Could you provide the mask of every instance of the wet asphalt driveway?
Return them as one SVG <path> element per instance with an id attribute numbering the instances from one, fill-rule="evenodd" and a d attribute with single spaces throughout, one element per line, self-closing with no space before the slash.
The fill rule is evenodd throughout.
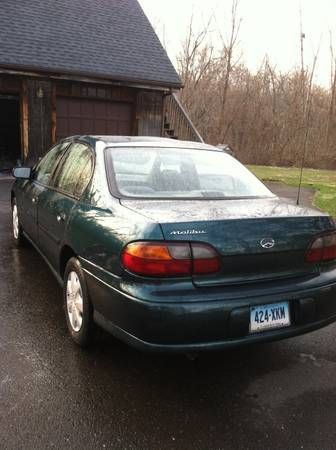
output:
<path id="1" fill-rule="evenodd" d="M 208 354 L 193 362 L 182 356 L 168 356 L 145 354 L 129 348 L 102 332 L 97 338 L 95 346 L 86 352 L 76 347 L 67 335 L 61 300 L 61 291 L 45 264 L 33 248 L 16 249 L 12 243 L 10 229 L 10 211 L 8 199 L 10 181 L 0 181 L 0 448 L 9 449 L 76 448 L 151 449 L 291 449 L 308 448 L 334 449 L 336 445 L 336 324 L 300 338 L 227 352 Z"/>

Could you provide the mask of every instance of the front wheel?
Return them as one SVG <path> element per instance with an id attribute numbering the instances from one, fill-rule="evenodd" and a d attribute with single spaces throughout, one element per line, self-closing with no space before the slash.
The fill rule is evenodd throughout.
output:
<path id="1" fill-rule="evenodd" d="M 22 227 L 19 220 L 18 208 L 17 205 L 15 197 L 12 202 L 12 233 L 14 241 L 17 246 L 22 246 L 23 242 L 24 244 L 24 239 Z"/>
<path id="2" fill-rule="evenodd" d="M 93 309 L 89 297 L 84 273 L 78 259 L 73 256 L 68 262 L 65 269 L 63 289 L 64 303 L 67 325 L 71 336 L 76 343 L 81 346 L 84 347 L 88 345 L 92 338 L 93 330 Z"/>

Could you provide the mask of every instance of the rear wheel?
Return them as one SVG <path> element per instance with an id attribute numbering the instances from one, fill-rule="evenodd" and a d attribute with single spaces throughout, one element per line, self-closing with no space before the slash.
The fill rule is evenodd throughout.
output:
<path id="1" fill-rule="evenodd" d="M 17 207 L 16 199 L 14 198 L 12 201 L 12 232 L 14 241 L 17 246 L 21 246 L 24 242 L 24 239 L 22 227 L 19 220 L 18 208 Z"/>
<path id="2" fill-rule="evenodd" d="M 84 273 L 77 258 L 73 257 L 68 262 L 65 269 L 63 289 L 64 301 L 64 305 L 68 329 L 73 340 L 79 345 L 83 347 L 87 346 L 91 340 L 93 332 L 93 309 L 89 297 Z"/>

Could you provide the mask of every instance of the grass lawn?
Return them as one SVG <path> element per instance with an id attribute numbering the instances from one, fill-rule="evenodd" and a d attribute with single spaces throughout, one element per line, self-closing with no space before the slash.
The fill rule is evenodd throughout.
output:
<path id="1" fill-rule="evenodd" d="M 303 172 L 302 186 L 315 189 L 316 193 L 314 199 L 314 203 L 317 207 L 333 216 L 336 216 L 336 171 L 309 169 L 304 169 Z M 298 186 L 300 173 L 300 169 L 296 168 L 289 168 L 266 166 L 256 166 L 250 165 L 249 168 L 257 177 L 264 181 L 271 181 L 282 182 L 291 186 Z"/>

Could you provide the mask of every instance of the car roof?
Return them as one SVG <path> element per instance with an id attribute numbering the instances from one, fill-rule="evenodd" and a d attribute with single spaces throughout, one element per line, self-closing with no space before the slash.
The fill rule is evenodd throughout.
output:
<path id="1" fill-rule="evenodd" d="M 80 140 L 86 142 L 96 149 L 115 146 L 116 147 L 150 147 L 154 146 L 161 147 L 165 147 L 191 149 L 202 149 L 213 150 L 222 152 L 223 150 L 208 144 L 191 141 L 185 141 L 168 138 L 155 137 L 149 136 L 108 136 L 104 135 L 100 136 L 96 135 L 76 135 L 64 139 L 60 142 Z M 105 145 L 99 146 L 95 145 L 98 143 L 102 143 Z"/>

